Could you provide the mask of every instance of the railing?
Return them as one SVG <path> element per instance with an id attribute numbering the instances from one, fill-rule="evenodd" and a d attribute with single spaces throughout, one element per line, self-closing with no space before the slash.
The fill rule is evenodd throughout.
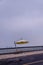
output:
<path id="1" fill-rule="evenodd" d="M 16 52 L 16 48 L 0 48 L 0 54 L 4 54 L 11 53 L 21 52 L 25 52 L 36 51 L 43 50 L 43 46 L 32 46 L 28 47 L 17 47 L 17 51 Z"/>

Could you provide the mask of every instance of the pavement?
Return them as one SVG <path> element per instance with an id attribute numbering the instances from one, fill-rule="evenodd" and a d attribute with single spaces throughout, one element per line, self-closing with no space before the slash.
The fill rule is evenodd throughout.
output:
<path id="1" fill-rule="evenodd" d="M 36 52 L 36 51 L 35 52 L 26 52 L 27 53 L 17 54 L 12 57 L 9 57 L 9 58 L 5 58 L 1 56 L 0 57 L 2 57 L 2 58 L 0 58 L 0 65 L 43 65 L 43 51 L 38 51 Z M 5 55 L 5 57 L 8 55 Z M 4 55 L 3 55 L 4 56 Z M 9 56 L 10 56 L 10 55 Z"/>
<path id="2" fill-rule="evenodd" d="M 8 54 L 0 55 L 0 60 L 3 59 L 13 58 L 17 57 L 28 56 L 38 54 L 42 54 L 43 52 L 43 51 L 34 51 L 30 52 L 26 52 L 15 54 Z"/>

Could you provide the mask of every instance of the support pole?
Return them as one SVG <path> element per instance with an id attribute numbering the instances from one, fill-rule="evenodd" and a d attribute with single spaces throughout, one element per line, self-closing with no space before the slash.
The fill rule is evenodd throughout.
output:
<path id="1" fill-rule="evenodd" d="M 16 42 L 14 41 L 16 52 L 17 52 Z"/>

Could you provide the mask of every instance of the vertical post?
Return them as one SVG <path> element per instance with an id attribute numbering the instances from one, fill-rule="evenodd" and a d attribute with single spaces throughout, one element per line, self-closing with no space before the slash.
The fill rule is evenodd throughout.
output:
<path id="1" fill-rule="evenodd" d="M 14 41 L 16 52 L 17 52 L 16 42 Z"/>

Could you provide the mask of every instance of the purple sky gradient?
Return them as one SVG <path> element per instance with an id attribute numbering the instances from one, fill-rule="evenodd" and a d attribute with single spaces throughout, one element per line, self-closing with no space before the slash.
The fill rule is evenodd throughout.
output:
<path id="1" fill-rule="evenodd" d="M 38 46 L 42 45 L 43 47 L 43 0 L 0 0 L 0 48 L 3 47 L 16 47 L 14 45 L 14 41 L 16 41 L 20 39 L 22 36 L 24 40 L 25 39 L 29 40 L 30 43 L 29 44 L 21 45 L 16 45 L 19 46 Z"/>

